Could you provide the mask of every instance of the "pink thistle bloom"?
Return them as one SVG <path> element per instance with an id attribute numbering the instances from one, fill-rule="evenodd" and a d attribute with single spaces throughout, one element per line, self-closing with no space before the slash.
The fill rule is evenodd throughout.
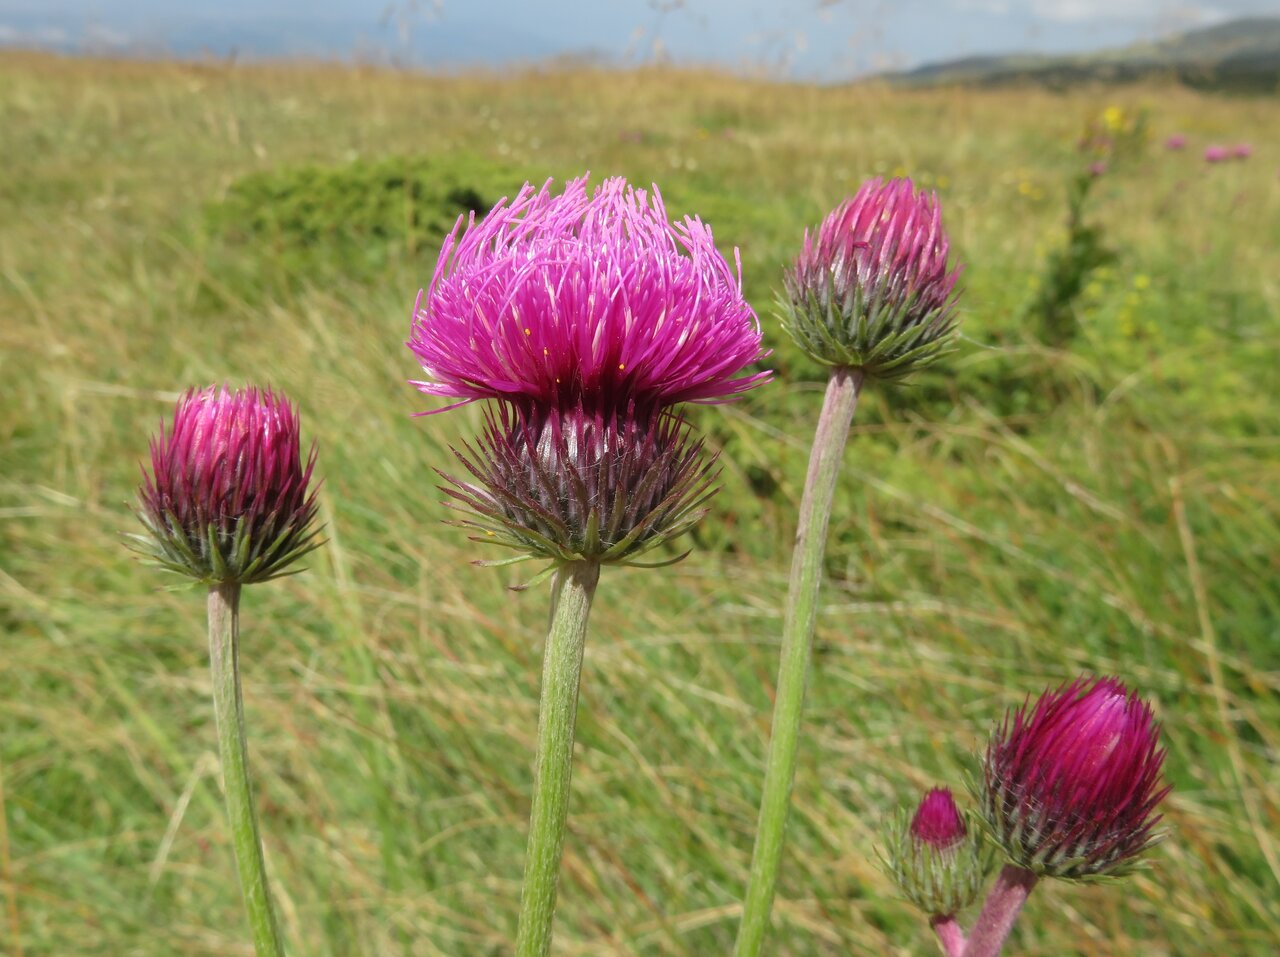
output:
<path id="1" fill-rule="evenodd" d="M 1154 812 L 1169 790 L 1160 779 L 1165 752 L 1159 747 L 1159 727 L 1149 706 L 1115 678 L 1082 678 L 1043 693 L 1035 703 L 1008 714 L 992 735 L 983 764 L 982 810 L 992 833 L 1013 864 L 1042 876 L 1076 879 L 1124 873 L 1134 867 L 1139 856 L 1163 836 L 1154 830 L 1161 817 Z"/>
<path id="2" fill-rule="evenodd" d="M 959 269 L 947 270 L 949 243 L 936 194 L 916 191 L 910 179 L 876 180 L 866 182 L 853 197 L 832 210 L 814 234 L 806 230 L 803 247 L 793 269 L 784 277 L 787 297 L 784 325 L 800 347 L 815 360 L 832 366 L 862 369 L 866 374 L 883 379 L 900 378 L 942 356 L 954 330 L 954 304 Z"/>
<path id="3" fill-rule="evenodd" d="M 1241 160 L 1249 158 L 1252 154 L 1253 150 L 1251 144 L 1245 143 L 1240 143 L 1231 147 L 1230 154 L 1232 158 Z"/>
<path id="4" fill-rule="evenodd" d="M 267 389 L 248 388 L 234 393 L 221 386 L 190 390 L 178 401 L 170 431 L 163 429 L 151 442 L 151 470 L 140 489 L 138 514 L 150 535 L 134 537 L 142 551 L 162 566 L 204 582 L 252 583 L 280 576 L 288 565 L 320 544 L 312 525 L 317 511 L 316 492 L 308 489 L 315 461 L 315 446 L 304 463 L 300 453 L 299 417 L 289 401 Z"/>
<path id="5" fill-rule="evenodd" d="M 1228 148 L 1220 145 L 1209 145 L 1205 150 L 1203 155 L 1205 162 L 1213 164 L 1227 160 L 1231 157 L 1231 153 Z"/>
<path id="6" fill-rule="evenodd" d="M 911 822 L 910 831 L 914 838 L 939 849 L 950 847 L 962 841 L 968 832 L 950 789 L 944 788 L 934 788 L 927 793 L 921 801 Z"/>
<path id="7" fill-rule="evenodd" d="M 1164 145 L 1167 150 L 1176 151 L 1184 149 L 1187 144 L 1187 137 L 1182 134 L 1173 134 L 1166 139 Z"/>
<path id="8" fill-rule="evenodd" d="M 445 242 L 429 287 L 418 296 L 408 345 L 428 375 L 415 385 L 426 394 L 460 400 L 456 405 L 488 397 L 552 405 L 646 406 L 661 407 L 685 401 L 715 401 L 735 396 L 767 380 L 769 372 L 741 374 L 745 367 L 763 358 L 759 320 L 742 296 L 740 270 L 732 269 L 714 245 L 711 230 L 695 217 L 672 226 L 656 187 L 651 195 L 617 178 L 606 180 L 589 196 L 583 178 L 568 182 L 562 195 L 551 195 L 549 183 L 537 192 L 527 184 L 509 204 L 504 200 L 477 223 L 473 213 L 463 230 L 461 218 Z"/>
<path id="9" fill-rule="evenodd" d="M 1088 171 L 1091 177 L 1095 178 L 1100 177 L 1106 173 L 1108 169 L 1108 164 L 1104 161 L 1096 161 L 1089 165 Z"/>

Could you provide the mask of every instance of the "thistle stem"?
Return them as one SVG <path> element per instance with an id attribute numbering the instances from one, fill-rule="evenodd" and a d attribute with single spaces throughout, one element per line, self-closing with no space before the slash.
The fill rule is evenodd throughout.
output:
<path id="1" fill-rule="evenodd" d="M 1008 863 L 999 874 L 970 933 L 963 957 L 998 957 L 1024 903 L 1039 880 L 1033 872 Z"/>
<path id="2" fill-rule="evenodd" d="M 224 789 L 234 851 L 246 908 L 258 957 L 283 957 L 285 952 L 268 884 L 258 822 L 254 807 L 249 773 L 238 658 L 239 644 L 238 606 L 241 587 L 239 583 L 219 583 L 211 586 L 208 599 L 208 621 L 214 708 Z"/>
<path id="3" fill-rule="evenodd" d="M 553 610 L 544 654 L 534 787 L 516 949 L 517 957 L 545 957 L 550 953 L 561 857 L 568 811 L 578 696 L 588 618 L 601 567 L 597 563 L 585 562 L 562 566 L 556 573 L 552 601 Z"/>
<path id="4" fill-rule="evenodd" d="M 966 939 L 962 927 L 953 915 L 936 915 L 930 918 L 930 925 L 933 930 L 946 957 L 963 957 L 966 946 Z"/>
<path id="5" fill-rule="evenodd" d="M 832 502 L 846 442 L 863 380 L 862 371 L 839 367 L 831 375 L 818 421 L 799 513 L 784 621 L 773 721 L 752 863 L 734 957 L 756 957 L 760 953 L 775 892 L 796 761 L 799 734 Z"/>

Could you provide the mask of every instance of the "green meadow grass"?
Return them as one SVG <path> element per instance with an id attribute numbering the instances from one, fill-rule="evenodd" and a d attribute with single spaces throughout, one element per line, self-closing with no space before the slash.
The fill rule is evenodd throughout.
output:
<path id="1" fill-rule="evenodd" d="M 722 457 L 724 487 L 683 565 L 605 572 L 586 654 L 572 814 L 561 883 L 557 954 L 710 956 L 730 952 L 751 851 L 792 528 L 824 375 L 783 341 L 770 303 L 804 230 L 869 175 L 909 174 L 938 191 L 965 276 L 960 348 L 936 371 L 893 393 L 870 388 L 859 411 L 836 504 L 800 765 L 771 953 L 789 956 L 934 953 L 928 930 L 876 869 L 874 847 L 884 817 L 936 782 L 962 787 L 989 726 L 1009 705 L 1084 670 L 1121 674 L 1153 702 L 1166 728 L 1169 836 L 1145 872 L 1117 887 L 1044 886 L 1034 894 L 1009 948 L 1020 955 L 1273 955 L 1280 946 L 1280 178 L 1280 103 L 1152 87 L 1058 93 L 823 89 L 674 71 L 532 73 L 441 78 L 332 67 L 112 63 L 0 54 L 0 912 L 0 952 L 13 956 L 250 954 L 217 782 L 201 596 L 138 564 L 122 545 L 148 437 L 190 384 L 269 382 L 299 400 L 306 434 L 319 440 L 327 544 L 302 575 L 246 591 L 243 666 L 257 791 L 284 926 L 297 956 L 507 954 L 517 913 L 547 594 L 507 590 L 534 570 L 474 568 L 468 560 L 496 556 L 446 524 L 435 472 L 480 425 L 479 408 L 414 419 L 429 404 L 406 383 L 419 371 L 404 346 L 414 294 L 429 279 L 441 236 L 407 227 L 342 245 L 245 230 L 244 177 L 408 159 L 495 198 L 528 178 L 617 175 L 660 184 L 672 215 L 699 212 L 742 257 L 746 290 L 762 317 L 777 379 L 739 403 L 695 412 Z M 1080 305 L 1082 336 L 1067 353 L 1039 347 L 1026 309 L 1045 258 L 1060 240 L 1075 140 L 1085 120 L 1109 104 L 1147 110 L 1153 135 L 1254 144 L 1252 160 L 1205 169 L 1197 153 L 1149 152 L 1099 183 L 1094 213 L 1119 260 L 1090 281 Z"/>

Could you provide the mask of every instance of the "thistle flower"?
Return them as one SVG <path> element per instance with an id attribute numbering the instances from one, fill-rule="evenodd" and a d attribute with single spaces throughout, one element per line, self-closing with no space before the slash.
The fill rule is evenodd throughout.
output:
<path id="1" fill-rule="evenodd" d="M 1238 143 L 1230 148 L 1230 154 L 1231 158 L 1241 160 L 1248 159 L 1252 154 L 1253 150 L 1251 144 L 1247 143 Z"/>
<path id="2" fill-rule="evenodd" d="M 1172 134 L 1165 140 L 1164 145 L 1167 150 L 1176 151 L 1184 149 L 1187 144 L 1187 137 L 1182 134 Z"/>
<path id="3" fill-rule="evenodd" d="M 422 393 L 458 400 L 446 408 L 493 398 L 484 432 L 475 446 L 454 451 L 470 478 L 444 475 L 451 503 L 468 515 L 459 523 L 527 557 L 550 558 L 554 597 L 544 657 L 534 791 L 516 945 L 518 957 L 545 957 L 550 952 L 559 869 L 568 812 L 577 698 L 590 608 L 603 564 L 634 564 L 639 555 L 690 528 L 704 513 L 717 474 L 685 422 L 669 408 L 681 402 L 711 402 L 733 397 L 767 380 L 769 372 L 743 373 L 744 367 L 764 357 L 759 322 L 741 293 L 741 278 L 716 249 L 709 229 L 695 217 L 672 226 L 656 188 L 651 195 L 612 178 L 588 195 L 584 178 L 568 182 L 561 196 L 526 185 L 509 205 L 504 199 L 480 220 L 459 221 L 445 242 L 429 287 L 418 295 L 408 343 L 427 375 L 416 384 Z"/>
<path id="4" fill-rule="evenodd" d="M 503 406 L 487 414 L 487 427 L 477 447 L 455 452 L 474 482 L 443 475 L 450 484 L 444 490 L 470 517 L 458 523 L 482 533 L 476 540 L 497 542 L 530 556 L 565 562 L 632 563 L 639 555 L 691 528 L 706 513 L 705 504 L 716 491 L 714 461 L 703 456 L 703 442 L 694 438 L 685 420 L 673 413 L 604 412 L 577 405 L 569 409 Z"/>
<path id="5" fill-rule="evenodd" d="M 1045 691 L 1035 703 L 1008 714 L 991 737 L 984 760 L 981 799 L 982 812 L 991 833 L 1013 864 L 1037 875 L 1073 879 L 1120 875 L 1134 868 L 1140 855 L 1161 839 L 1155 809 L 1170 789 L 1160 783 L 1164 752 L 1159 746 L 1159 727 L 1148 705 L 1116 679 L 1089 677 Z"/>
<path id="6" fill-rule="evenodd" d="M 936 194 L 915 191 L 910 179 L 865 182 L 857 194 L 830 213 L 814 235 L 806 231 L 803 248 L 791 272 L 784 279 L 786 294 L 781 302 L 784 328 L 804 351 L 822 364 L 862 370 L 868 377 L 898 379 L 938 359 L 946 350 L 955 326 L 954 305 L 959 268 L 947 272 L 948 243 Z"/>
<path id="7" fill-rule="evenodd" d="M 133 536 L 138 549 L 163 567 L 206 583 L 232 582 L 242 584 L 264 581 L 285 574 L 287 566 L 320 544 L 313 524 L 317 509 L 316 492 L 307 490 L 316 458 L 314 445 L 305 463 L 300 456 L 299 417 L 287 399 L 267 389 L 250 388 L 232 393 L 222 386 L 188 391 L 178 402 L 170 431 L 162 430 L 151 442 L 151 473 L 144 472 L 137 512 L 149 535 Z"/>
<path id="8" fill-rule="evenodd" d="M 478 223 L 473 215 L 460 235 L 461 219 L 445 242 L 429 287 L 418 298 L 408 344 L 428 375 L 416 384 L 423 393 L 467 402 L 488 397 L 561 406 L 660 407 L 686 401 L 714 401 L 739 394 L 768 379 L 769 372 L 740 374 L 744 367 L 764 357 L 759 322 L 742 295 L 740 278 L 716 249 L 710 229 L 694 217 L 672 226 L 656 187 L 650 195 L 618 178 L 606 180 L 588 197 L 584 178 L 568 182 L 562 195 L 551 195 L 548 184 L 536 192 L 527 184 L 509 205 L 503 200 Z"/>
<path id="9" fill-rule="evenodd" d="M 984 851 L 979 835 L 968 828 L 950 790 L 945 788 L 933 788 L 924 796 L 910 819 L 902 813 L 890 827 L 886 855 L 882 858 L 888 872 L 905 896 L 924 912 L 932 916 L 954 915 L 976 900 L 988 869 L 989 857 Z"/>
<path id="10" fill-rule="evenodd" d="M 1231 158 L 1231 153 L 1230 149 L 1224 146 L 1215 144 L 1205 148 L 1203 155 L 1205 162 L 1212 164 L 1220 163 Z"/>

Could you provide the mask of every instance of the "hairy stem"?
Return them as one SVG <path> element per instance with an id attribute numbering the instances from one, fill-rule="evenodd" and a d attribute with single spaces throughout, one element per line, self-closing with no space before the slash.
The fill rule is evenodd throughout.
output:
<path id="1" fill-rule="evenodd" d="M 535 778 L 516 950 L 517 957 L 544 957 L 550 953 L 560 865 L 568 811 L 578 695 L 588 619 L 600 569 L 598 564 L 585 562 L 561 567 L 556 573 L 552 602 L 553 609 L 545 651 L 541 690 Z"/>
<path id="2" fill-rule="evenodd" d="M 963 957 L 966 945 L 966 939 L 962 928 L 954 915 L 936 915 L 930 918 L 930 923 L 946 957 Z"/>
<path id="3" fill-rule="evenodd" d="M 258 822 L 254 806 L 249 775 L 238 657 L 239 647 L 239 624 L 238 607 L 241 586 L 236 582 L 211 585 L 208 600 L 208 623 L 215 717 L 226 803 L 238 871 L 255 947 L 258 957 L 283 957 L 285 952 L 268 884 Z"/>
<path id="4" fill-rule="evenodd" d="M 784 621 L 775 706 L 757 832 L 743 914 L 734 953 L 738 957 L 757 957 L 761 951 L 776 887 L 796 761 L 800 725 L 807 680 L 832 501 L 849 430 L 863 380 L 860 370 L 840 368 L 832 372 L 816 429 L 798 520 Z"/>
<path id="5" fill-rule="evenodd" d="M 1002 869 L 984 903 L 983 908 L 972 929 L 963 957 L 997 957 L 1001 952 L 1004 943 L 1013 926 L 1024 903 L 1038 881 L 1037 875 L 1028 870 L 1009 864 Z"/>

